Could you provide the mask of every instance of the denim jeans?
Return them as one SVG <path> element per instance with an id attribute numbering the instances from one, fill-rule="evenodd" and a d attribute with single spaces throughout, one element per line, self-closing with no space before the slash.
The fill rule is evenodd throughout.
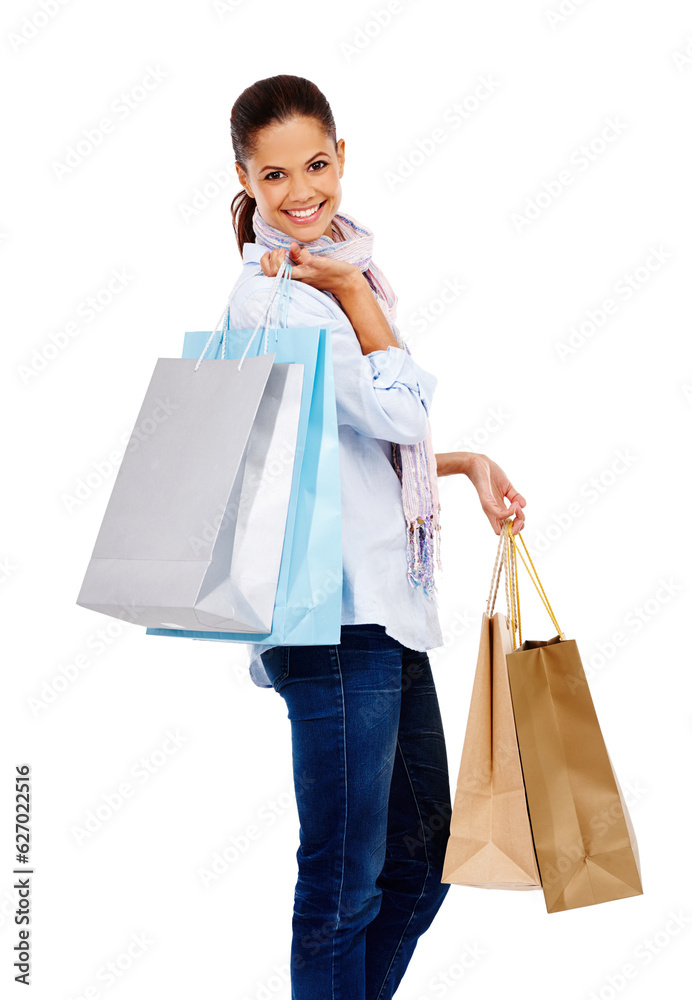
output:
<path id="1" fill-rule="evenodd" d="M 450 789 L 444 733 L 428 654 L 409 649 L 387 634 L 381 624 L 343 625 L 339 645 L 277 646 L 261 655 L 269 679 L 286 704 L 291 726 L 293 776 L 300 827 L 297 878 L 292 919 L 291 986 L 293 1000 L 389 1000 L 395 993 L 421 934 L 429 927 L 451 885 L 440 882 L 451 817 Z"/>

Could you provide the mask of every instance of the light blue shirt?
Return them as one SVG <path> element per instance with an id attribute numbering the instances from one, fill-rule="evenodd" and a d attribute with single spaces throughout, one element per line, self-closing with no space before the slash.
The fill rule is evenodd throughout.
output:
<path id="1" fill-rule="evenodd" d="M 320 326 L 330 328 L 331 334 L 340 454 L 343 563 L 342 624 L 376 623 L 384 626 L 386 633 L 411 649 L 424 651 L 444 644 L 436 603 L 425 595 L 422 586 L 412 586 L 407 579 L 407 539 L 400 481 L 392 463 L 391 442 L 410 445 L 425 440 L 428 428 L 427 418 L 438 378 L 421 368 L 403 348 L 393 346 L 364 355 L 354 329 L 344 311 L 331 296 L 295 278 L 288 282 L 289 299 L 284 326 L 296 328 Z M 267 307 L 273 279 L 263 274 L 259 260 L 268 248 L 255 242 L 243 246 L 243 268 L 230 304 L 230 329 L 254 329 Z M 258 687 L 271 686 L 259 656 L 272 645 L 248 644 L 250 676 Z M 272 308 L 272 327 L 276 322 L 277 292 Z"/>

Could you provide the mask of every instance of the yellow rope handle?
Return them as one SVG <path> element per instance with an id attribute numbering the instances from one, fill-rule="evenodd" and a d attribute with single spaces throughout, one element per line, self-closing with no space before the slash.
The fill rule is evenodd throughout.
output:
<path id="1" fill-rule="evenodd" d="M 534 585 L 538 591 L 541 598 L 561 639 L 565 639 L 564 634 L 560 628 L 555 615 L 540 580 L 536 569 L 525 545 L 523 538 L 520 538 L 522 544 L 533 569 L 536 579 L 534 580 L 521 552 L 519 551 L 520 556 Z"/>
<path id="2" fill-rule="evenodd" d="M 518 606 L 518 591 L 516 577 L 516 569 L 512 548 L 509 541 L 509 536 L 506 531 L 503 537 L 504 547 L 505 585 L 507 601 L 508 615 L 511 627 L 513 648 L 517 647 L 516 636 L 516 630 L 519 623 L 520 645 L 521 643 L 521 635 L 520 618 Z"/>
<path id="3" fill-rule="evenodd" d="M 510 611 L 512 632 L 512 641 L 514 650 L 521 644 L 521 638 L 518 644 L 516 638 L 517 628 L 521 637 L 520 618 L 520 614 L 518 604 L 518 592 L 516 572 L 516 559 L 512 558 L 515 554 L 515 546 L 513 537 L 511 533 L 511 520 L 504 524 L 504 531 L 506 555 L 507 578 L 510 582 L 511 602 L 508 606 Z M 511 571 L 514 566 L 514 572 Z"/>
<path id="4" fill-rule="evenodd" d="M 509 586 L 508 551 L 507 539 L 505 534 L 502 530 L 500 534 L 501 543 L 503 547 L 502 552 L 502 566 L 504 570 L 504 581 L 506 601 L 506 607 L 507 611 L 506 618 L 510 627 L 512 626 L 512 615 L 513 603 L 511 602 Z"/>
<path id="5" fill-rule="evenodd" d="M 536 578 L 534 579 L 521 551 L 519 549 L 519 554 L 526 569 L 544 604 L 560 638 L 565 639 L 564 634 L 561 630 L 543 587 L 534 564 L 531 558 L 520 531 L 519 536 Z M 518 582 L 516 574 L 516 535 L 512 534 L 511 528 L 513 521 L 509 521 L 505 524 L 507 537 L 511 544 L 514 567 L 514 585 L 516 589 L 517 613 L 519 632 L 519 646 L 522 642 L 518 589 Z M 514 627 L 513 629 L 513 640 L 514 638 Z"/>
<path id="6" fill-rule="evenodd" d="M 510 538 L 512 542 L 512 561 L 514 577 L 514 586 L 516 593 L 517 618 L 519 637 L 518 644 L 521 645 L 523 641 L 521 623 L 520 601 L 519 596 L 518 579 L 516 557 L 516 550 L 515 537 L 510 533 Z"/>

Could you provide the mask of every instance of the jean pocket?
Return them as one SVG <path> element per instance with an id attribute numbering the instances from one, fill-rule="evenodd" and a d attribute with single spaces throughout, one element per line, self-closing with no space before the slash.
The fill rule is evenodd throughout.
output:
<path id="1" fill-rule="evenodd" d="M 289 646 L 274 646 L 268 650 L 264 651 L 260 657 L 268 678 L 276 691 L 289 675 Z"/>

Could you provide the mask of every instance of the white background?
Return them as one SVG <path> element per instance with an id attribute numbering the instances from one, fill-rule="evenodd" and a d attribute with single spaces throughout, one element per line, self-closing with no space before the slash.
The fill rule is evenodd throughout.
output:
<path id="1" fill-rule="evenodd" d="M 498 462 L 527 500 L 524 537 L 564 632 L 577 640 L 608 749 L 629 804 L 641 852 L 644 896 L 547 915 L 541 892 L 490 892 L 455 885 L 416 951 L 396 998 L 529 996 L 540 999 L 687 997 L 692 918 L 690 867 L 689 457 L 692 375 L 689 341 L 692 16 L 682 0 L 464 3 L 405 0 L 371 3 L 121 0 L 30 3 L 14 1 L 2 8 L 2 192 L 0 258 L 3 280 L 3 512 L 1 541 L 3 630 L 0 978 L 14 977 L 14 766 L 32 767 L 32 995 L 38 998 L 141 997 L 288 998 L 287 967 L 298 835 L 285 704 L 273 690 L 255 688 L 246 674 L 246 646 L 158 637 L 77 606 L 75 602 L 124 449 L 157 357 L 179 357 L 185 330 L 212 329 L 241 266 L 228 208 L 237 189 L 228 121 L 237 94 L 257 79 L 283 72 L 307 76 L 327 94 L 346 148 L 342 209 L 375 230 L 375 258 L 399 294 L 399 325 L 417 361 L 439 377 L 431 418 L 437 451 L 480 450 Z M 458 476 L 440 480 L 442 515 L 441 619 L 447 643 L 430 654 L 443 713 L 453 791 L 457 775 L 483 611 L 497 542 L 468 479 Z M 547 639 L 555 631 L 525 581 L 524 632 Z M 115 269 L 129 278 L 90 323 L 79 317 L 86 299 L 106 289 Z M 67 171 L 68 151 L 108 116 L 115 125 Z M 161 79 L 124 118 L 114 113 L 120 94 L 135 93 L 153 68 Z M 224 850 L 229 860 L 207 886 L 200 876 Z M 474 947 L 480 956 L 459 980 L 459 959 Z M 588 324 L 608 297 L 616 304 L 603 323 Z M 119 963 L 114 986 L 101 978 L 107 962 Z M 441 291 L 458 283 L 465 289 L 442 304 Z M 75 337 L 60 336 L 70 321 L 80 324 Z M 518 223 L 534 201 L 533 221 Z"/>

